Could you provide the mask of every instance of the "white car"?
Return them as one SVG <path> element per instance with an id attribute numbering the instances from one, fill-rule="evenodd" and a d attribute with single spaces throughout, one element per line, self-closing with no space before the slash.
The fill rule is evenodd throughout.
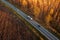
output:
<path id="1" fill-rule="evenodd" d="M 33 20 L 33 17 L 32 19 L 29 15 L 28 18 L 29 20 Z"/>

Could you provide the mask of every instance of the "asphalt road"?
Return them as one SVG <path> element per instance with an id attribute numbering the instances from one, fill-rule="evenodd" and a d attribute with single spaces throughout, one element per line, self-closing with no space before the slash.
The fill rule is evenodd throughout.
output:
<path id="1" fill-rule="evenodd" d="M 28 19 L 28 15 L 27 15 L 17 8 L 7 1 L 5 0 L 0 0 L 15 11 L 27 21 L 33 26 L 42 34 L 49 40 L 60 40 L 58 38 L 51 33 L 38 23 L 36 21 Z"/>

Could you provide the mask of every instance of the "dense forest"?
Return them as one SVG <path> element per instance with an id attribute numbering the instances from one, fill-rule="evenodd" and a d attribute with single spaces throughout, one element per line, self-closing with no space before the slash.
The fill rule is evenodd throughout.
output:
<path id="1" fill-rule="evenodd" d="M 18 6 L 19 6 L 20 9 L 24 11 L 24 12 L 32 17 L 39 22 L 41 22 L 45 25 L 46 25 L 45 29 L 46 28 L 49 30 L 54 31 L 54 32 L 59 34 L 60 36 L 60 0 L 9 0 L 9 2 L 10 2 Z"/>
<path id="2" fill-rule="evenodd" d="M 1 3 L 0 6 L 0 40 L 40 40 L 40 38 L 39 38 L 31 31 L 30 30 L 28 27 L 30 25 L 26 25 L 26 23 L 22 20 L 17 17 L 13 12 L 9 11 L 10 10 L 6 7 L 4 7 Z"/>

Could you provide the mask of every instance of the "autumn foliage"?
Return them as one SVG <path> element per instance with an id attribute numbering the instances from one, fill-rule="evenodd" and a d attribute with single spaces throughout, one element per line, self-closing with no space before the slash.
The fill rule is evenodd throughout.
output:
<path id="1" fill-rule="evenodd" d="M 29 30 L 28 25 L 26 25 L 24 21 L 19 19 L 16 15 L 9 11 L 8 8 L 4 7 L 5 6 L 0 5 L 0 40 L 38 40 L 38 38 L 30 31 Z"/>
<path id="2" fill-rule="evenodd" d="M 48 28 L 53 27 L 51 28 L 56 29 L 56 32 L 57 30 L 60 34 L 59 28 L 60 30 L 60 0 L 17 0 L 19 1 L 15 0 L 13 1 L 11 0 L 10 1 L 10 2 L 14 2 L 15 4 L 19 5 L 19 7 L 23 10 L 29 15 L 33 17 L 33 18 L 38 21 L 39 20 L 40 22 L 41 20 L 44 24 L 48 25 Z M 38 20 L 37 20 L 37 19 L 38 19 Z"/>

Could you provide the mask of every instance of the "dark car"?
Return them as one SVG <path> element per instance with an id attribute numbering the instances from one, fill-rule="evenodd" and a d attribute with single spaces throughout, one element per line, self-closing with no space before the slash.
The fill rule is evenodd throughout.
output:
<path id="1" fill-rule="evenodd" d="M 40 25 L 37 26 L 40 27 Z"/>

